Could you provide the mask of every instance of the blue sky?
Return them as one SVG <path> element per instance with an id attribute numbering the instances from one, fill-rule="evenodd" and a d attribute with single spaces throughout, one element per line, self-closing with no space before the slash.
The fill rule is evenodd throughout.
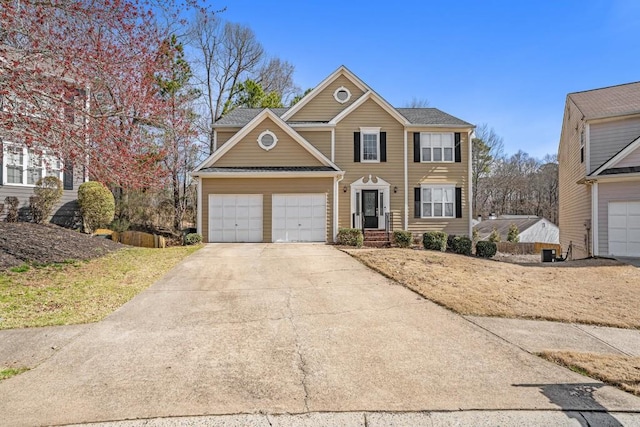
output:
<path id="1" fill-rule="evenodd" d="M 537 158 L 557 151 L 565 100 L 568 93 L 640 80 L 640 0 L 570 0 L 398 1 L 394 2 L 331 0 L 313 2 L 282 0 L 263 2 L 247 0 L 227 0 L 226 3 L 213 3 L 214 8 L 227 7 L 222 18 L 251 27 L 269 55 L 277 56 L 296 65 L 295 81 L 303 89 L 314 86 L 341 65 L 345 65 L 394 106 L 402 107 L 414 97 L 428 100 L 431 107 L 435 107 L 474 124 L 486 123 L 504 138 L 505 152 L 509 154 L 522 150 Z"/>

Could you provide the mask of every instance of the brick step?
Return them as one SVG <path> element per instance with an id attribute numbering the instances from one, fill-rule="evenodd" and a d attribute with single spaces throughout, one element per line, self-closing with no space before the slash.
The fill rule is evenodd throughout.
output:
<path id="1" fill-rule="evenodd" d="M 378 248 L 387 247 L 391 246 L 389 241 L 375 241 L 365 240 L 363 243 L 364 246 L 369 247 L 374 247 Z"/>
<path id="2" fill-rule="evenodd" d="M 391 240 L 386 236 L 374 236 L 372 237 L 368 236 L 364 238 L 364 241 L 383 241 L 387 242 Z"/>

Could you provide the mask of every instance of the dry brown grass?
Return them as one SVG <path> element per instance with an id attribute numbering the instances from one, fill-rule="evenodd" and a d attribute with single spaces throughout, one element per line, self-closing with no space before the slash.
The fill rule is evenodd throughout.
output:
<path id="1" fill-rule="evenodd" d="M 565 352 L 544 352 L 539 356 L 580 373 L 618 387 L 626 391 L 634 394 L 640 397 L 640 357 L 632 357 L 619 355 Z"/>
<path id="2" fill-rule="evenodd" d="M 597 259 L 544 264 L 517 264 L 431 251 L 408 249 L 344 249 L 365 264 L 437 303 L 462 314 L 469 315 L 539 319 L 630 328 L 640 328 L 640 269 L 611 260 Z"/>

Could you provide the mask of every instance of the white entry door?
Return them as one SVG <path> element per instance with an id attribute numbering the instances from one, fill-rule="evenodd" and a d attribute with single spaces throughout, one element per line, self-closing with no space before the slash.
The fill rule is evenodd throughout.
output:
<path id="1" fill-rule="evenodd" d="M 242 194 L 232 195 L 209 194 L 209 242 L 263 242 L 263 195 L 246 195 Z"/>
<path id="2" fill-rule="evenodd" d="M 326 194 L 274 194 L 272 197 L 273 206 L 272 213 L 272 242 L 325 242 L 327 233 L 326 200 Z"/>
<path id="3" fill-rule="evenodd" d="M 625 256 L 636 257 L 640 256 L 640 201 L 635 201 L 631 202 L 610 202 L 608 210 L 608 234 L 609 254 L 615 256 Z"/>

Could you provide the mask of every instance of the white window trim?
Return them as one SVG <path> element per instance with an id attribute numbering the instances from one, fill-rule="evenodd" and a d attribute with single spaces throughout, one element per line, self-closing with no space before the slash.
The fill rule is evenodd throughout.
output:
<path id="1" fill-rule="evenodd" d="M 351 93 L 346 87 L 342 86 L 341 86 L 335 90 L 333 94 L 335 100 L 340 103 L 343 104 L 349 101 L 351 97 Z M 347 98 L 344 100 L 339 99 L 338 94 L 341 91 L 345 91 L 347 94 Z"/>
<path id="2" fill-rule="evenodd" d="M 455 184 L 421 184 L 420 201 L 420 214 L 422 219 L 455 219 L 458 206 L 456 206 L 456 188 Z M 424 213 L 423 204 L 425 203 L 423 194 L 425 189 L 440 189 L 444 190 L 451 189 L 453 194 L 453 212 L 451 216 L 444 216 L 446 215 L 438 216 L 425 216 Z M 445 210 L 443 205 L 442 211 L 444 215 Z M 433 206 L 434 202 L 431 202 Z"/>
<path id="3" fill-rule="evenodd" d="M 360 147 L 360 163 L 380 163 L 381 154 L 380 151 L 380 127 L 360 127 L 360 136 L 361 140 Z M 364 135 L 366 134 L 370 135 L 375 134 L 376 136 L 376 148 L 377 158 L 373 160 L 365 160 L 364 155 Z"/>
<path id="4" fill-rule="evenodd" d="M 266 151 L 270 151 L 272 149 L 277 145 L 278 139 L 274 133 L 269 130 L 265 130 L 258 136 L 257 141 L 259 146 Z M 264 135 L 269 135 L 273 138 L 274 142 L 270 146 L 266 146 L 262 144 L 262 139 Z"/>
<path id="5" fill-rule="evenodd" d="M 420 132 L 420 163 L 455 163 L 455 136 L 453 132 Z M 438 161 L 432 160 L 423 160 L 423 135 L 451 135 L 452 147 L 451 145 L 452 151 L 452 160 L 444 160 L 444 145 L 442 148 L 442 160 Z M 430 147 L 431 151 L 431 157 L 433 160 L 433 147 Z"/>
<path id="6" fill-rule="evenodd" d="M 28 177 L 27 173 L 29 164 L 29 149 L 23 144 L 4 141 L 2 143 L 3 156 L 2 169 L 2 185 L 5 186 L 28 187 L 32 188 L 36 186 L 35 184 L 28 184 Z M 23 183 L 8 183 L 7 164 L 7 147 L 11 147 L 20 147 L 23 152 L 23 158 L 22 173 Z M 43 150 L 42 154 L 42 164 L 41 166 L 43 171 L 42 178 L 46 177 L 47 163 L 47 158 L 54 158 Z M 57 177 L 63 182 L 64 166 L 62 161 L 60 161 L 60 171 Z"/>

